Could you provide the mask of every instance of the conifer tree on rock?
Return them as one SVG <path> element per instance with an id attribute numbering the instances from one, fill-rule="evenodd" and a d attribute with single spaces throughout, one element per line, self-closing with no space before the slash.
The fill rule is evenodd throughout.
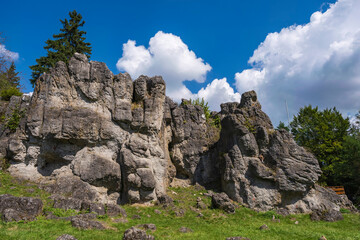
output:
<path id="1" fill-rule="evenodd" d="M 6 78 L 9 84 L 13 87 L 20 88 L 20 77 L 18 76 L 19 72 L 16 72 L 16 67 L 13 61 L 10 65 L 10 67 L 3 73 L 5 78 Z"/>
<path id="2" fill-rule="evenodd" d="M 17 75 L 19 74 L 16 70 L 15 64 L 12 59 L 12 58 L 5 54 L 0 54 L 0 99 L 2 100 L 9 101 L 11 97 L 11 96 L 15 95 L 17 96 L 21 96 L 22 94 L 20 90 L 20 77 Z M 5 40 L 2 36 L 1 32 L 0 34 L 0 45 L 4 44 Z"/>
<path id="3" fill-rule="evenodd" d="M 84 35 L 87 33 L 78 29 L 86 23 L 82 20 L 82 16 L 74 10 L 75 11 L 69 12 L 70 19 L 60 20 L 63 26 L 64 27 L 60 29 L 61 33 L 53 35 L 54 40 L 49 39 L 45 42 L 46 46 L 43 48 L 47 50 L 47 55 L 36 59 L 37 64 L 30 67 L 32 71 L 32 77 L 29 81 L 34 85 L 36 81 L 42 73 L 50 71 L 48 70 L 55 66 L 56 62 L 61 61 L 67 63 L 74 54 L 76 52 L 85 54 L 89 59 L 91 54 L 91 48 L 90 43 L 86 43 Z"/>

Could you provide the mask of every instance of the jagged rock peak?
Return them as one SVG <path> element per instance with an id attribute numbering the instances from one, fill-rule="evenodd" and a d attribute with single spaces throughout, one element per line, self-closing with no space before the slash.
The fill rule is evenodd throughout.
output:
<path id="1" fill-rule="evenodd" d="M 241 97 L 240 108 L 245 107 L 257 107 L 257 108 L 261 109 L 261 106 L 259 102 L 258 101 L 257 95 L 255 91 L 253 90 L 251 91 L 249 91 L 242 94 Z"/>

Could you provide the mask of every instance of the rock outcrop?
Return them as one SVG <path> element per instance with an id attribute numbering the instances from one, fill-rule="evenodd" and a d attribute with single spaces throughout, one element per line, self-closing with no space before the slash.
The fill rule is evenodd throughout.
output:
<path id="1" fill-rule="evenodd" d="M 268 116 L 262 111 L 255 92 L 251 91 L 243 94 L 241 99 L 241 103 L 230 103 L 222 104 L 221 114 L 223 114 L 221 135 L 218 148 L 221 163 L 220 165 L 222 189 L 233 199 L 251 208 L 259 210 L 271 210 L 274 206 L 281 207 L 293 206 L 294 201 L 302 199 L 314 186 L 321 172 L 317 159 L 311 154 L 301 147 L 296 144 L 288 132 L 275 130 Z M 312 207 L 303 205 L 301 211 L 308 212 Z M 298 210 L 291 207 L 290 212 Z"/>
<path id="2" fill-rule="evenodd" d="M 166 189 L 174 179 L 184 179 L 193 184 L 197 183 L 206 187 L 225 192 L 231 199 L 251 208 L 263 211 L 273 209 L 290 213 L 329 209 L 338 211 L 341 203 L 333 193 L 315 185 L 321 172 L 317 161 L 314 156 L 296 144 L 289 133 L 274 129 L 268 116 L 261 110 L 261 106 L 254 91 L 243 93 L 240 103 L 225 103 L 221 105 L 221 112 L 216 114 L 221 118 L 221 130 L 211 125 L 205 116 L 203 108 L 184 99 L 179 106 L 165 95 L 166 84 L 160 76 L 151 77 L 141 76 L 133 82 L 128 73 L 113 74 L 104 63 L 88 61 L 85 55 L 75 54 L 68 65 L 59 61 L 49 73 L 43 74 L 38 80 L 32 97 L 13 97 L 7 109 L 6 116 L 11 116 L 15 108 L 23 114 L 18 128 L 10 130 L 1 124 L 1 142 L 0 153 L 11 161 L 10 174 L 40 182 L 49 192 L 70 195 L 81 203 L 85 201 L 99 202 L 103 204 L 130 203 L 148 203 L 152 201 L 166 199 Z"/>

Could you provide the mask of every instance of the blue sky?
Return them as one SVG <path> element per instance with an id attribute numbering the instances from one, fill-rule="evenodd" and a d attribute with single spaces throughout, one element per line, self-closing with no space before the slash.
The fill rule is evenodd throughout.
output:
<path id="1" fill-rule="evenodd" d="M 104 62 L 115 74 L 129 69 L 129 63 L 135 62 L 133 54 L 124 60 L 123 44 L 127 44 L 129 40 L 137 41 L 133 48 L 137 58 L 149 55 L 150 67 L 145 68 L 139 65 L 133 75 L 144 73 L 155 74 L 161 73 L 169 78 L 169 91 L 183 85 L 189 92 L 184 95 L 205 97 L 217 111 L 220 92 L 230 95 L 222 100 L 238 100 L 238 93 L 252 89 L 257 90 L 265 111 L 269 114 L 275 125 L 285 118 L 284 101 L 288 101 L 291 115 L 297 113 L 298 109 L 306 104 L 318 105 L 323 108 L 337 106 L 345 115 L 354 113 L 360 106 L 357 102 L 351 105 L 352 100 L 336 99 L 339 88 L 334 82 L 341 82 L 344 71 L 352 71 L 360 61 L 357 56 L 359 23 L 354 23 L 349 26 L 339 26 L 345 29 L 345 33 L 339 33 L 331 27 L 336 19 L 341 18 L 336 24 L 353 20 L 348 18 L 359 15 L 358 0 L 341 0 L 333 6 L 336 0 L 273 0 L 241 1 L 229 0 L 217 1 L 189 0 L 137 1 L 128 1 L 7 1 L 2 3 L 2 13 L 0 17 L 0 30 L 6 38 L 5 46 L 7 50 L 18 53 L 17 68 L 22 74 L 22 82 L 25 92 L 33 91 L 29 82 L 31 73 L 29 66 L 34 64 L 36 59 L 44 54 L 44 42 L 59 32 L 61 25 L 59 19 L 68 18 L 68 12 L 76 9 L 86 22 L 84 29 L 87 33 L 86 38 L 92 45 L 92 60 Z M 199 67 L 212 66 L 194 77 L 195 81 L 187 81 L 194 72 L 190 71 L 182 77 L 181 69 L 173 76 L 161 68 L 167 57 L 155 58 L 163 53 L 164 45 L 162 41 L 175 41 L 190 56 L 192 51 L 196 56 L 192 59 Z M 339 77 L 330 81 L 321 79 L 325 73 L 320 71 L 333 71 L 335 63 L 317 61 L 310 67 L 322 65 L 311 72 L 306 72 L 309 67 L 306 63 L 320 55 L 324 55 L 336 46 L 345 45 L 354 52 L 334 61 L 349 62 L 351 58 L 355 65 L 337 64 Z M 349 82 L 343 90 L 348 94 L 358 94 L 350 91 L 358 87 L 359 78 L 357 72 L 349 76 Z M 321 48 L 329 37 L 331 42 L 326 43 L 329 47 L 319 51 L 315 57 L 311 55 L 314 49 Z M 346 45 L 339 44 L 350 34 L 354 41 Z M 293 24 L 300 26 L 309 26 L 309 32 L 305 29 L 294 29 Z M 294 78 L 291 74 L 298 76 L 302 74 L 302 66 L 305 72 L 303 78 Z M 320 86 L 332 85 L 319 94 Z M 286 73 L 276 70 L 281 67 L 289 68 Z M 213 89 L 211 95 L 206 87 L 212 83 Z M 149 47 L 149 42 L 152 37 L 154 46 Z M 180 64 L 191 57 L 184 59 L 179 58 Z M 287 51 L 293 57 L 287 60 Z M 122 57 L 122 64 L 115 66 Z M 347 51 L 343 48 L 337 48 L 343 52 Z M 297 39 L 303 37 L 309 41 Z M 327 38 L 322 40 L 319 35 Z M 281 63 L 285 58 L 287 63 Z M 346 11 L 353 12 L 346 15 Z M 315 78 L 319 80 L 308 81 Z M 142 55 L 138 54 L 141 49 Z M 332 72 L 331 76 L 337 75 Z"/>

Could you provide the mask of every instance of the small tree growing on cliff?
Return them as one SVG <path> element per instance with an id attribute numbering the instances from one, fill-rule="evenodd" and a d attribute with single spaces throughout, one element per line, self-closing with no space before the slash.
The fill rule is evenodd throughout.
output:
<path id="1" fill-rule="evenodd" d="M 20 77 L 17 75 L 20 74 L 16 71 L 16 67 L 14 63 L 10 57 L 5 54 L 0 54 L 0 98 L 3 100 L 7 101 L 14 95 L 19 96 L 23 95 L 22 94 L 20 90 Z M 0 45 L 3 45 L 5 40 L 0 33 Z"/>
<path id="2" fill-rule="evenodd" d="M 48 72 L 50 68 L 55 66 L 56 62 L 61 61 L 68 62 L 75 52 L 86 54 L 86 56 L 90 59 L 91 51 L 90 43 L 86 43 L 84 35 L 87 33 L 78 29 L 86 23 L 82 20 L 82 16 L 74 10 L 75 11 L 69 12 L 70 20 L 60 20 L 63 26 L 64 27 L 60 29 L 61 33 L 53 35 L 54 40 L 50 39 L 46 41 L 46 45 L 43 49 L 47 50 L 47 55 L 36 59 L 37 64 L 30 67 L 32 71 L 32 77 L 29 81 L 34 85 L 36 81 L 43 72 Z"/>

